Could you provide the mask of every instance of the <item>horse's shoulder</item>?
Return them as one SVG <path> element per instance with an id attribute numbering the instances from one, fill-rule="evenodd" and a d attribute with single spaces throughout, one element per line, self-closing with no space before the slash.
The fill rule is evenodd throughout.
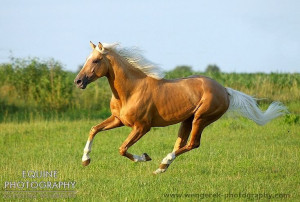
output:
<path id="1" fill-rule="evenodd" d="M 113 95 L 110 102 L 110 107 L 112 114 L 117 115 L 120 113 L 120 108 L 121 110 L 122 105 L 120 100 L 115 98 Z"/>

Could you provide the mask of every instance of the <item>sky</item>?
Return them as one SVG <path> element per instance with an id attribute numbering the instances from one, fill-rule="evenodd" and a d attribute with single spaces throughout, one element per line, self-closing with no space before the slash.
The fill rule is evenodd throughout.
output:
<path id="1" fill-rule="evenodd" d="M 107 43 L 119 42 L 122 47 L 139 47 L 146 58 L 160 66 L 163 70 L 168 71 L 179 65 L 191 65 L 195 71 L 204 71 L 208 64 L 216 64 L 223 72 L 267 72 L 300 72 L 300 0 L 209 0 L 150 0 L 146 1 L 138 0 L 112 0 L 108 1 L 96 0 L 87 0 L 83 1 L 75 0 L 53 0 L 49 1 L 31 0 L 1 0 L 0 15 L 0 63 L 8 62 L 10 56 L 23 58 L 34 57 L 45 59 L 53 58 L 62 63 L 66 70 L 76 71 L 79 65 L 84 63 L 91 50 L 88 41 Z"/>

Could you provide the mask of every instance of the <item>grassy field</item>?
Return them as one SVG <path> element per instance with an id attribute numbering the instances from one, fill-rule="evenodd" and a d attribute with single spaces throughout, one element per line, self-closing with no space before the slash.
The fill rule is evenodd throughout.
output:
<path id="1" fill-rule="evenodd" d="M 143 163 L 134 163 L 119 155 L 118 148 L 130 132 L 130 128 L 125 127 L 100 133 L 95 138 L 91 155 L 91 164 L 87 167 L 81 166 L 81 157 L 87 138 L 89 129 L 99 121 L 93 120 L 71 121 L 37 121 L 18 123 L 0 123 L 0 134 L 1 156 L 0 160 L 1 192 L 1 199 L 5 197 L 13 197 L 12 193 L 7 195 L 7 190 L 17 190 L 13 188 L 5 188 L 5 183 L 12 182 L 37 181 L 41 182 L 70 181 L 76 181 L 75 188 L 69 188 L 65 190 L 77 191 L 75 198 L 65 198 L 64 200 L 85 201 L 89 200 L 114 201 L 195 201 L 203 198 L 209 200 L 234 200 L 243 201 L 247 199 L 277 200 L 282 199 L 300 200 L 299 192 L 300 188 L 300 153 L 300 127 L 298 123 L 288 123 L 284 117 L 277 119 L 262 127 L 248 120 L 240 118 L 232 118 L 224 117 L 205 129 L 200 147 L 177 158 L 170 167 L 167 172 L 157 176 L 151 173 L 157 169 L 160 162 L 172 149 L 177 136 L 178 125 L 162 128 L 154 128 L 134 146 L 129 150 L 136 155 L 146 152 L 151 156 L 152 161 Z M 57 177 L 39 178 L 24 178 L 23 171 L 27 172 L 32 171 L 58 171 Z M 16 189 L 18 190 L 62 190 L 60 189 L 35 189 L 31 188 Z M 51 194 L 43 197 L 55 197 Z M 32 201 L 27 195 L 26 200 Z"/>
<path id="2" fill-rule="evenodd" d="M 300 74 L 261 73 L 245 74 L 214 72 L 195 72 L 188 68 L 176 68 L 166 73 L 167 80 L 197 74 L 208 76 L 227 86 L 258 98 L 269 98 L 258 101 L 264 108 L 274 100 L 280 101 L 287 105 L 291 114 L 275 120 L 263 127 L 245 119 L 224 117 L 205 129 L 200 148 L 187 153 L 177 158 L 166 173 L 156 176 L 151 173 L 158 168 L 162 159 L 172 151 L 177 135 L 179 125 L 162 128 L 154 128 L 129 150 L 138 156 L 145 152 L 149 154 L 153 160 L 145 163 L 134 163 L 119 155 L 118 149 L 129 133 L 131 128 L 120 128 L 98 134 L 93 144 L 93 150 L 91 154 L 92 163 L 87 167 L 81 166 L 81 158 L 90 128 L 109 115 L 109 104 L 111 93 L 107 80 L 103 78 L 92 84 L 84 91 L 76 88 L 73 83 L 76 73 L 65 71 L 60 63 L 53 60 L 42 61 L 37 58 L 29 59 L 13 59 L 7 64 L 0 64 L 0 188 L 0 201 L 4 199 L 13 200 L 17 198 L 32 201 L 35 196 L 36 200 L 48 198 L 83 201 L 171 201 L 175 200 L 194 201 L 201 199 L 214 200 L 234 200 L 243 201 L 247 199 L 262 200 L 290 199 L 296 201 L 300 201 L 300 153 Z M 58 172 L 56 176 L 31 177 L 34 171 L 51 173 Z M 75 187 L 61 186 L 56 184 L 75 182 Z"/>

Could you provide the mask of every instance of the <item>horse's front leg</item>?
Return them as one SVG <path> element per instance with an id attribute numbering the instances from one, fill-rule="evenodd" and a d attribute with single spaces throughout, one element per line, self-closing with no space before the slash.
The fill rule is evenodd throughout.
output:
<path id="1" fill-rule="evenodd" d="M 98 132 L 112 129 L 118 127 L 123 126 L 123 123 L 116 117 L 112 115 L 107 119 L 101 123 L 97 125 L 92 127 L 89 134 L 89 137 L 85 146 L 84 151 L 82 158 L 82 164 L 85 166 L 89 165 L 90 161 L 89 153 L 91 152 L 92 144 L 93 140 L 95 136 Z"/>
<path id="2" fill-rule="evenodd" d="M 135 162 L 140 162 L 149 161 L 152 159 L 145 153 L 140 156 L 131 154 L 126 150 L 130 149 L 128 148 L 134 144 L 144 135 L 150 130 L 150 127 L 149 127 L 142 125 L 135 125 L 133 128 L 133 129 L 127 138 L 124 142 L 119 149 L 119 151 L 121 155 L 126 157 Z"/>

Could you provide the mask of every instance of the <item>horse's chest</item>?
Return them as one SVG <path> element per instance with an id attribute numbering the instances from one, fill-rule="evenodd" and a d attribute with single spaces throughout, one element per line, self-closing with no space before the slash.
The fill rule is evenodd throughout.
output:
<path id="1" fill-rule="evenodd" d="M 137 115 L 135 111 L 136 110 L 131 109 L 123 108 L 120 111 L 120 118 L 123 124 L 127 126 L 132 127 L 137 119 L 136 117 Z"/>
<path id="2" fill-rule="evenodd" d="M 134 126 L 137 122 L 149 123 L 151 119 L 151 114 L 152 114 L 151 110 L 152 108 L 150 103 L 149 102 L 149 98 L 145 97 L 146 96 L 133 95 L 130 99 L 125 102 L 121 103 L 120 101 L 114 100 L 111 104 L 111 110 L 115 109 L 114 110 L 113 114 L 114 114 L 121 120 L 123 124 L 130 127 Z"/>

